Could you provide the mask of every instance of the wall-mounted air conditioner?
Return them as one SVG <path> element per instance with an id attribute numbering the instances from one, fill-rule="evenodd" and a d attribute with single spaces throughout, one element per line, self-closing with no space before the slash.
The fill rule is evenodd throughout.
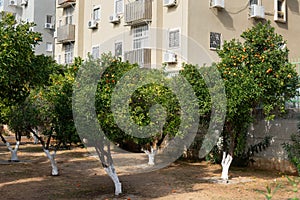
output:
<path id="1" fill-rule="evenodd" d="M 177 55 L 175 53 L 171 52 L 166 52 L 165 54 L 164 52 L 163 58 L 163 62 L 166 63 L 177 63 Z"/>
<path id="2" fill-rule="evenodd" d="M 94 20 L 90 20 L 88 23 L 88 28 L 90 29 L 94 29 L 98 28 L 98 22 Z"/>
<path id="3" fill-rule="evenodd" d="M 17 1 L 15 0 L 10 0 L 9 2 L 9 6 L 17 6 Z"/>
<path id="4" fill-rule="evenodd" d="M 54 27 L 55 29 L 54 24 L 50 23 L 45 23 L 45 24 L 44 28 L 47 29 L 54 29 Z"/>
<path id="5" fill-rule="evenodd" d="M 166 7 L 170 7 L 178 5 L 177 4 L 177 0 L 164 0 L 164 4 L 162 4 Z"/>
<path id="6" fill-rule="evenodd" d="M 115 14 L 110 16 L 109 17 L 109 22 L 115 24 L 121 23 L 120 22 L 120 16 Z"/>
<path id="7" fill-rule="evenodd" d="M 210 5 L 210 7 L 215 8 L 224 8 L 225 7 L 224 4 L 224 0 L 211 0 Z"/>
<path id="8" fill-rule="evenodd" d="M 250 18 L 263 18 L 261 19 L 265 18 L 265 15 L 264 6 L 253 4 L 250 7 Z"/>

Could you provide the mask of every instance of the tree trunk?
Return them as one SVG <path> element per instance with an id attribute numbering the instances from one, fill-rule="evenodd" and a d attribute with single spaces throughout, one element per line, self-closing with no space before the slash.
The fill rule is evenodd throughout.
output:
<path id="1" fill-rule="evenodd" d="M 60 173 L 58 173 L 58 169 L 55 159 L 56 152 L 55 150 L 53 154 L 50 154 L 49 150 L 48 149 L 44 149 L 44 151 L 46 155 L 50 161 L 52 169 L 52 176 L 56 176 Z"/>
<path id="2" fill-rule="evenodd" d="M 113 181 L 115 186 L 115 195 L 118 195 L 122 193 L 122 189 L 121 184 L 117 175 L 113 164 L 109 165 L 111 166 L 105 167 L 104 168 L 104 169 L 109 176 Z"/>
<path id="3" fill-rule="evenodd" d="M 155 156 L 157 152 L 158 151 L 151 146 L 151 151 L 146 150 L 142 150 L 146 153 L 147 156 L 148 154 L 148 165 L 152 165 L 151 166 L 155 165 Z"/>
<path id="4" fill-rule="evenodd" d="M 12 148 L 9 142 L 6 142 L 6 145 L 8 149 L 11 153 L 11 157 L 10 161 L 14 162 L 18 162 L 19 160 L 17 154 L 17 153 L 19 146 L 20 142 L 18 141 L 17 141 L 14 149 Z"/>
<path id="5" fill-rule="evenodd" d="M 37 137 L 38 133 L 38 130 L 36 129 L 32 130 L 36 133 L 34 135 L 31 131 L 31 134 L 34 140 L 34 144 L 38 144 L 39 142 L 39 138 Z"/>
<path id="6" fill-rule="evenodd" d="M 231 155 L 229 154 L 228 153 L 226 157 L 226 152 L 223 152 L 223 156 L 221 164 L 222 166 L 222 173 L 221 177 L 223 180 L 227 182 L 228 181 L 228 177 L 229 169 L 233 159 Z"/>

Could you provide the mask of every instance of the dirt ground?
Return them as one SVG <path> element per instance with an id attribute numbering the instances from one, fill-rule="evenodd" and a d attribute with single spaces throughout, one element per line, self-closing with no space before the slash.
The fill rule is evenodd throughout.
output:
<path id="1" fill-rule="evenodd" d="M 146 200 L 151 199 L 158 200 L 211 200 L 265 199 L 263 195 L 256 190 L 261 190 L 266 191 L 266 185 L 275 188 L 275 184 L 281 184 L 281 187 L 274 196 L 273 199 L 287 199 L 299 195 L 292 192 L 292 187 L 283 175 L 275 171 L 265 171 L 248 168 L 231 168 L 229 185 L 219 181 L 221 170 L 220 165 L 212 165 L 206 162 L 196 163 L 191 163 L 178 161 L 165 168 L 156 171 L 134 174 L 119 170 L 118 174 L 123 187 L 123 194 L 118 197 L 114 196 L 114 187 L 112 181 L 105 173 L 99 162 L 96 158 L 89 155 L 86 149 L 81 148 L 77 148 L 70 150 L 65 150 L 57 152 L 57 159 L 60 175 L 55 177 L 50 176 L 51 170 L 50 164 L 42 150 L 40 144 L 33 145 L 31 141 L 21 143 L 20 149 L 18 155 L 21 162 L 17 163 L 8 162 L 10 155 L 4 143 L 0 144 L 0 199 L 6 200 L 29 200 L 33 199 L 50 200 L 58 199 L 61 200 L 85 199 L 102 200 L 136 200 Z M 125 163 L 129 161 L 125 156 L 121 155 Z"/>

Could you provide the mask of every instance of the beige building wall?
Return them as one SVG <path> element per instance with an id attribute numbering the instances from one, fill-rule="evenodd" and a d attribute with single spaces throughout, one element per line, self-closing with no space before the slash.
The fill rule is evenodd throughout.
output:
<path id="1" fill-rule="evenodd" d="M 84 36 L 83 29 L 84 31 L 84 21 L 83 17 L 85 10 L 85 1 L 75 0 L 57 0 L 56 3 L 56 22 L 55 45 L 55 59 L 59 62 L 57 63 L 66 64 L 65 59 L 68 55 L 69 62 L 72 62 L 74 57 L 84 57 L 83 47 L 85 42 L 83 38 Z M 69 33 L 59 31 L 59 29 L 64 29 L 65 32 L 67 24 L 74 26 L 74 29 L 71 29 Z M 59 41 L 61 38 L 69 38 L 63 41 Z M 66 48 L 70 49 L 69 50 L 66 56 Z"/>
<path id="2" fill-rule="evenodd" d="M 300 51 L 298 46 L 300 43 L 299 35 L 300 31 L 300 27 L 298 23 L 300 19 L 300 14 L 299 10 L 300 8 L 298 1 L 286 1 L 286 9 L 287 21 L 284 23 L 274 21 L 274 15 L 275 11 L 274 6 L 276 0 L 265 0 L 261 1 L 261 5 L 264 6 L 265 12 L 265 19 L 257 19 L 249 18 L 249 1 L 245 0 L 225 0 L 225 8 L 221 9 L 214 8 L 210 8 L 208 1 L 189 0 L 189 16 L 188 20 L 189 28 L 189 36 L 195 40 L 205 48 L 213 59 L 213 60 L 217 61 L 218 57 L 215 51 L 209 49 L 210 32 L 214 32 L 221 33 L 221 41 L 228 40 L 235 38 L 239 38 L 241 41 L 240 34 L 260 21 L 270 20 L 272 25 L 277 33 L 281 34 L 287 42 L 290 50 L 290 58 L 300 58 Z M 188 52 L 193 53 L 194 50 L 190 48 Z"/>
<path id="3" fill-rule="evenodd" d="M 166 51 L 177 54 L 177 63 L 171 63 L 167 65 L 167 70 L 179 70 L 182 62 L 195 63 L 201 65 L 205 64 L 209 65 L 213 61 L 218 61 L 218 57 L 215 50 L 210 49 L 210 32 L 221 33 L 221 44 L 226 40 L 234 38 L 238 38 L 243 31 L 251 27 L 260 21 L 271 20 L 276 32 L 283 35 L 287 41 L 291 59 L 300 57 L 300 51 L 298 47 L 300 40 L 298 36 L 300 32 L 300 27 L 298 23 L 300 20 L 300 7 L 298 1 L 286 1 L 286 23 L 274 22 L 275 6 L 276 0 L 258 0 L 259 5 L 264 6 L 265 12 L 264 11 L 265 19 L 257 19 L 249 18 L 249 0 L 224 0 L 225 4 L 224 8 L 211 8 L 210 4 L 210 0 L 177 0 L 177 5 L 172 7 L 164 7 L 165 0 L 152 0 L 152 14 L 151 21 L 141 21 L 140 24 L 149 24 L 149 43 L 144 48 L 152 48 L 151 53 L 151 63 L 153 68 L 160 67 L 164 60 L 164 55 Z M 124 0 L 123 12 L 119 14 L 120 18 L 120 23 L 110 23 L 109 17 L 115 13 L 115 5 L 114 1 L 100 0 L 89 0 L 81 1 L 77 0 L 74 6 L 75 41 L 74 43 L 74 56 L 86 57 L 88 53 L 92 53 L 92 49 L 99 46 L 99 54 L 110 50 L 114 56 L 115 46 L 115 42 L 122 42 L 122 54 L 124 59 L 125 52 L 133 49 L 133 38 L 134 32 L 132 26 L 125 23 L 126 14 L 125 10 L 126 4 L 136 2 L 135 0 Z M 169 47 L 169 32 L 178 29 L 180 34 L 180 38 L 179 47 Z M 98 7 L 100 8 L 100 17 L 97 21 L 98 25 L 95 29 L 88 28 L 88 22 L 93 19 L 93 10 Z M 64 50 L 63 45 L 57 43 L 55 51 L 56 57 L 60 54 L 63 61 Z M 57 8 L 57 20 L 63 18 L 62 8 Z"/>

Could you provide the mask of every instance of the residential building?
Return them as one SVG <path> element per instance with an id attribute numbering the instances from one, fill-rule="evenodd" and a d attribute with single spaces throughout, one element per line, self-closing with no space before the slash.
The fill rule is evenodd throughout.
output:
<path id="1" fill-rule="evenodd" d="M 85 59 L 88 53 L 95 57 L 99 57 L 104 52 L 110 51 L 115 55 L 120 56 L 125 60 L 138 63 L 143 67 L 149 67 L 154 68 L 161 67 L 163 62 L 167 64 L 166 69 L 170 71 L 179 71 L 182 62 L 195 62 L 201 65 L 210 63 L 219 60 L 215 49 L 222 45 L 223 41 L 238 38 L 243 31 L 261 21 L 270 20 L 277 33 L 282 34 L 287 41 L 290 52 L 290 59 L 295 59 L 300 57 L 298 34 L 300 33 L 300 27 L 297 23 L 300 19 L 300 7 L 298 1 L 276 0 L 265 1 L 259 0 L 177 0 L 114 0 L 110 1 L 104 0 L 57 0 L 56 18 L 57 30 L 56 59 L 62 63 L 71 63 L 74 57 L 79 56 Z"/>
<path id="2" fill-rule="evenodd" d="M 34 48 L 37 55 L 42 54 L 53 56 L 54 54 L 54 41 L 53 36 L 55 28 L 55 2 L 52 0 L 0 0 L 0 12 L 2 11 L 12 13 L 14 14 L 17 21 L 33 22 L 37 25 L 32 29 L 42 34 L 42 42 Z"/>

